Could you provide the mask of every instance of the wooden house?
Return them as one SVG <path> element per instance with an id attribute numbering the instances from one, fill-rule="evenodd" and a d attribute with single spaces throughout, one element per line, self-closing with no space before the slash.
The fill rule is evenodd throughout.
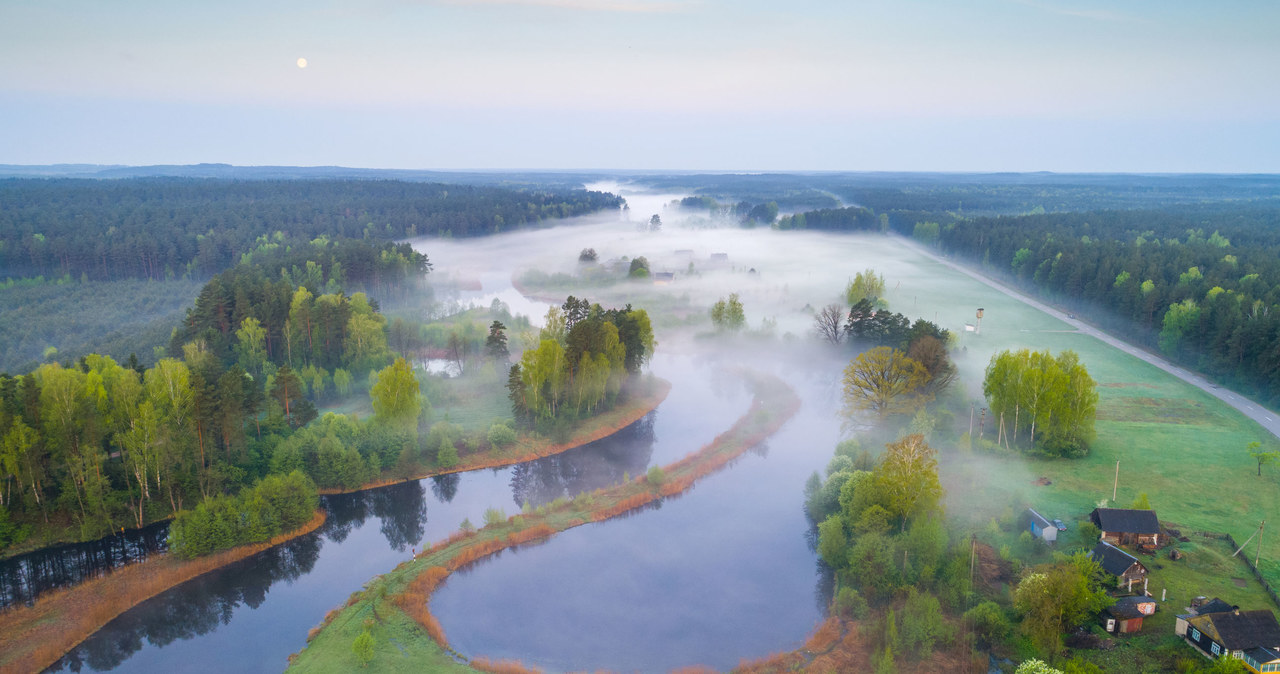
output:
<path id="1" fill-rule="evenodd" d="M 1119 634 L 1127 634 L 1141 630 L 1144 618 L 1155 613 L 1157 605 L 1155 599 L 1147 596 L 1129 596 L 1120 599 L 1105 611 L 1104 622 L 1107 631 Z"/>
<path id="2" fill-rule="evenodd" d="M 1033 536 L 1050 544 L 1056 542 L 1058 531 L 1055 525 L 1032 508 L 1027 508 L 1027 514 L 1030 531 Z"/>
<path id="3" fill-rule="evenodd" d="M 1269 610 L 1242 611 L 1235 609 L 1230 611 L 1205 613 L 1185 617 L 1185 640 L 1207 657 L 1231 657 L 1241 660 L 1250 671 L 1260 674 L 1264 672 L 1280 672 L 1280 625 Z"/>
<path id="4" fill-rule="evenodd" d="M 1093 560 L 1097 561 L 1106 572 L 1117 577 L 1119 587 L 1132 591 L 1135 582 L 1142 582 L 1142 590 L 1146 591 L 1148 569 L 1134 557 L 1121 549 L 1105 541 L 1100 541 L 1089 554 Z"/>
<path id="5" fill-rule="evenodd" d="M 1102 508 L 1096 508 L 1090 515 L 1091 521 L 1101 530 L 1101 539 L 1114 545 L 1132 545 L 1141 548 L 1152 548 L 1159 547 L 1163 540 L 1157 515 L 1154 510 Z"/>

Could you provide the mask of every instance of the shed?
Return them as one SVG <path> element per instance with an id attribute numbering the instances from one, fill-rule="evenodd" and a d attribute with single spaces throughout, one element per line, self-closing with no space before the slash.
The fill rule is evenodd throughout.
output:
<path id="1" fill-rule="evenodd" d="M 1132 591 L 1134 581 L 1141 581 L 1145 592 L 1148 571 L 1146 567 L 1134 557 L 1121 549 L 1105 541 L 1100 541 L 1089 554 L 1091 558 L 1099 563 L 1105 571 L 1118 578 L 1118 585 Z"/>
<path id="2" fill-rule="evenodd" d="M 1113 605 L 1105 610 L 1109 617 L 1104 622 L 1107 631 L 1119 634 L 1126 634 L 1141 631 L 1144 617 L 1153 615 L 1157 607 L 1154 598 L 1146 596 L 1131 596 L 1121 598 Z"/>
<path id="3" fill-rule="evenodd" d="M 1058 531 L 1056 526 L 1046 518 L 1033 509 L 1028 507 L 1027 513 L 1030 531 L 1032 535 L 1050 544 L 1056 542 L 1056 539 Z"/>
<path id="4" fill-rule="evenodd" d="M 1096 508 L 1090 515 L 1091 521 L 1101 530 L 1101 540 L 1117 545 L 1134 545 L 1144 549 L 1158 547 L 1162 541 L 1160 526 L 1155 510 L 1102 508 Z"/>

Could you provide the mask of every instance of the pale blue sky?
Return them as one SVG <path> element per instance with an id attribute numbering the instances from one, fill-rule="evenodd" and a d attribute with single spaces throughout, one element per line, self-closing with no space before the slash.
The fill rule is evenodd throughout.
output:
<path id="1" fill-rule="evenodd" d="M 757 0 L 375 0 L 368 2 L 5 0 L 0 3 L 0 163 L 235 163 L 417 168 L 605 168 L 735 170 L 839 170 L 1280 171 L 1280 1 L 875 0 L 762 2 Z"/>

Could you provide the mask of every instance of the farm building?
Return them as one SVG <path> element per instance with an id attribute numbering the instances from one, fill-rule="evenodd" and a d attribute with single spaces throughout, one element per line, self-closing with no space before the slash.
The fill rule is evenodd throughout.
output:
<path id="1" fill-rule="evenodd" d="M 1154 614 L 1157 605 L 1154 598 L 1146 596 L 1131 596 L 1122 598 L 1106 610 L 1107 616 L 1103 619 L 1107 631 L 1119 634 L 1127 634 L 1141 630 L 1144 618 Z"/>
<path id="2" fill-rule="evenodd" d="M 1185 619 L 1185 640 L 1203 654 L 1212 658 L 1229 656 L 1241 660 L 1251 672 L 1280 672 L 1280 625 L 1269 610 L 1242 611 L 1235 609 L 1230 611 L 1197 614 Z"/>
<path id="3" fill-rule="evenodd" d="M 1117 545 L 1132 545 L 1142 548 L 1158 548 L 1162 541 L 1160 525 L 1154 510 L 1130 509 L 1096 508 L 1090 515 L 1091 520 L 1100 529 L 1102 540 Z"/>
<path id="4" fill-rule="evenodd" d="M 1134 557 L 1121 549 L 1105 541 L 1100 541 L 1089 554 L 1091 558 L 1099 563 L 1105 571 L 1118 578 L 1118 585 L 1132 591 L 1134 582 L 1142 582 L 1144 592 L 1146 588 L 1148 569 Z"/>
<path id="5" fill-rule="evenodd" d="M 653 274 L 652 280 L 655 285 L 668 285 L 674 281 L 675 276 L 673 272 L 657 272 Z"/>
<path id="6" fill-rule="evenodd" d="M 1028 508 L 1027 513 L 1030 531 L 1033 536 L 1050 544 L 1056 542 L 1058 531 L 1055 525 L 1032 508 Z"/>
<path id="7" fill-rule="evenodd" d="M 1216 597 L 1209 601 L 1204 596 L 1195 598 L 1192 602 L 1191 606 L 1186 609 L 1186 613 L 1176 615 L 1175 632 L 1177 636 L 1185 637 L 1188 625 L 1187 621 L 1192 617 L 1212 613 L 1230 612 L 1238 609 L 1238 606 L 1232 605 Z"/>

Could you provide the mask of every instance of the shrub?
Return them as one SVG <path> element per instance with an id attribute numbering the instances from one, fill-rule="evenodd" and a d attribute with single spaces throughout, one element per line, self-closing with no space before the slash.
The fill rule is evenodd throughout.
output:
<path id="1" fill-rule="evenodd" d="M 997 643 L 1001 641 L 1009 634 L 1010 624 L 1002 609 L 994 601 L 987 601 L 972 608 L 964 614 L 965 620 L 971 624 L 977 635 L 988 643 Z"/>
<path id="2" fill-rule="evenodd" d="M 485 527 L 497 525 L 504 523 L 508 519 L 504 511 L 498 508 L 489 508 L 485 510 L 483 517 Z"/>
<path id="3" fill-rule="evenodd" d="M 516 432 L 511 428 L 504 424 L 495 424 L 490 427 L 487 436 L 488 442 L 495 447 L 504 447 L 513 444 L 517 438 Z"/>
<path id="4" fill-rule="evenodd" d="M 437 453 L 437 463 L 440 468 L 448 469 L 456 466 L 459 460 L 458 453 L 455 445 L 446 438 L 442 442 Z"/>
<path id="5" fill-rule="evenodd" d="M 660 466 L 655 465 L 648 470 L 646 475 L 646 479 L 649 484 L 656 487 L 661 485 L 666 479 L 665 473 Z"/>
<path id="6" fill-rule="evenodd" d="M 374 638 L 369 630 L 365 629 L 354 641 L 352 645 L 352 650 L 359 661 L 362 667 L 367 667 L 369 663 L 373 658 L 374 652 Z"/>
<path id="7" fill-rule="evenodd" d="M 834 600 L 835 611 L 840 615 L 848 618 L 857 619 L 865 618 L 869 610 L 867 602 L 853 587 L 841 587 Z"/>

